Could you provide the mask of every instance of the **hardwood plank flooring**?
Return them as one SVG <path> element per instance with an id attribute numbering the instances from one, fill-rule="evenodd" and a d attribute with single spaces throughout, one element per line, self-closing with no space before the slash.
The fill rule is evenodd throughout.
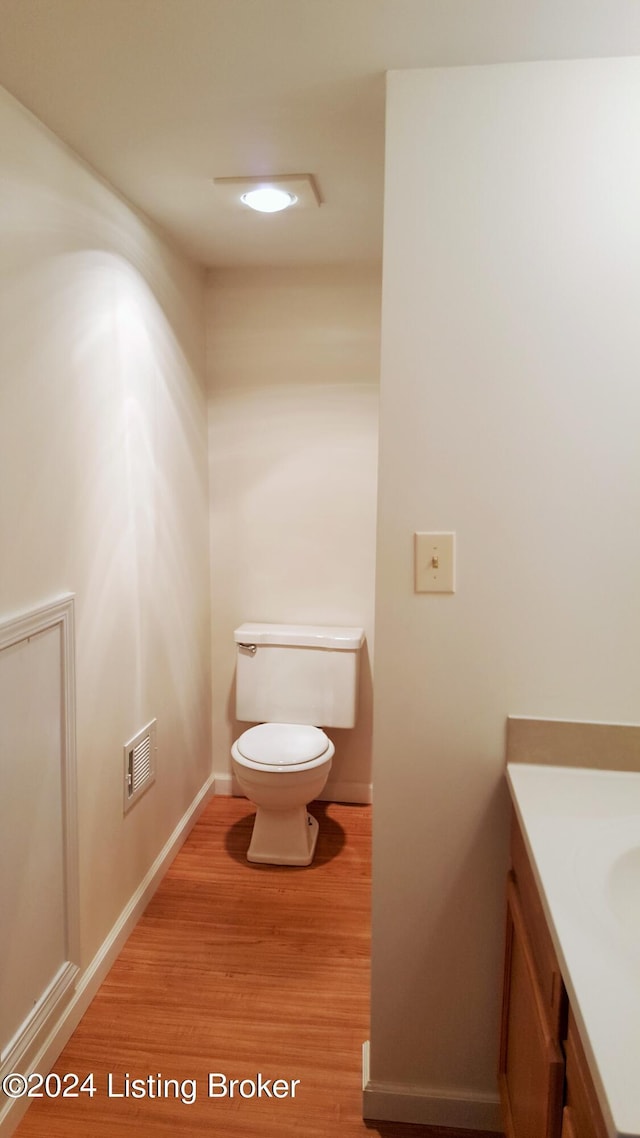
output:
<path id="1" fill-rule="evenodd" d="M 315 802 L 310 808 L 321 823 L 314 865 L 305 869 L 250 865 L 246 859 L 254 812 L 247 800 L 217 797 L 208 805 L 56 1064 L 56 1074 L 76 1073 L 81 1081 L 93 1071 L 96 1095 L 35 1100 L 16 1131 L 17 1138 L 150 1138 L 222 1135 L 232 1138 L 375 1138 L 413 1138 L 464 1133 L 389 1123 L 364 1123 L 361 1117 L 361 1047 L 368 1034 L 369 972 L 370 807 Z M 242 1089 L 248 1095 L 260 1072 L 265 1079 L 284 1081 L 255 1097 L 243 1097 L 237 1085 L 229 1095 L 229 1079 L 246 1080 Z M 209 1074 L 216 1076 L 209 1097 Z M 287 1097 L 272 1096 L 288 1088 Z"/>

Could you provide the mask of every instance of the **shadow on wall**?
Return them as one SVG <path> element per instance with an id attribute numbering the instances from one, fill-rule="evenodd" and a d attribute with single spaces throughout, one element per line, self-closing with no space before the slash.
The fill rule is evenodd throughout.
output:
<path id="1" fill-rule="evenodd" d="M 387 909 L 376 918 L 404 944 L 411 945 L 404 973 L 390 979 L 385 995 L 385 1010 L 375 1009 L 378 1018 L 387 1025 L 387 1063 L 394 1059 L 392 1024 L 401 1025 L 405 1040 L 410 1040 L 415 1067 L 405 1079 L 419 1085 L 426 1069 L 430 1071 L 430 1086 L 445 1086 L 447 1067 L 457 1063 L 462 1087 L 479 1050 L 484 1058 L 488 1080 L 495 1077 L 499 1032 L 499 1017 L 504 927 L 504 882 L 508 864 L 508 792 L 501 776 L 473 797 L 470 811 L 460 800 L 447 801 L 435 785 L 432 801 L 425 803 L 422 865 L 423 903 L 407 912 L 401 877 L 396 880 L 398 903 L 409 919 L 400 922 L 392 909 Z M 474 1002 L 482 1004 L 482 1039 L 473 1032 L 454 1031 L 454 1023 L 465 1024 L 467 1008 Z M 455 825 L 462 836 L 455 856 L 437 856 Z M 451 1031 L 434 1033 L 431 1025 L 449 1021 Z M 452 782 L 457 778 L 450 760 Z M 503 835 L 503 841 L 495 841 L 496 835 Z M 488 926 L 493 936 L 485 935 Z"/>

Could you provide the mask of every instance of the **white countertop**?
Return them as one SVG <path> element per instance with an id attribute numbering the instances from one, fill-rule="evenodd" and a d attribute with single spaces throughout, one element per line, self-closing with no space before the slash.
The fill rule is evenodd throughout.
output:
<path id="1" fill-rule="evenodd" d="M 570 1001 L 611 1138 L 640 1138 L 640 773 L 617 772 L 514 763 L 507 766 L 508 783 L 531 861 Z"/>

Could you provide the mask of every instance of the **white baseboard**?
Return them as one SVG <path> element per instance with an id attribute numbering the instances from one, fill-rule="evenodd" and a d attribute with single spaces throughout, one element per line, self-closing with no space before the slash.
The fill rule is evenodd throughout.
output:
<path id="1" fill-rule="evenodd" d="M 244 797 L 239 790 L 235 788 L 235 781 L 231 773 L 220 774 L 216 772 L 215 779 L 215 796 L 235 796 Z"/>
<path id="2" fill-rule="evenodd" d="M 164 876 L 170 864 L 192 828 L 214 790 L 215 780 L 211 774 L 177 825 L 137 889 L 115 923 L 91 962 L 78 981 L 73 995 L 62 1014 L 45 1023 L 19 1068 L 21 1073 L 48 1072 L 72 1034 Z M 13 1133 L 27 1109 L 30 1100 L 20 1099 L 8 1102 L 0 1112 L 0 1138 L 8 1138 Z"/>
<path id="3" fill-rule="evenodd" d="M 329 780 L 323 792 L 318 796 L 320 801 L 328 801 L 341 803 L 364 804 L 372 803 L 372 787 L 370 783 L 365 783 Z"/>
<path id="4" fill-rule="evenodd" d="M 369 1074 L 369 1041 L 363 1045 L 363 1119 L 498 1132 L 503 1131 L 498 1095 L 485 1095 L 457 1093 L 407 1085 L 373 1082 Z"/>
<path id="5" fill-rule="evenodd" d="M 319 796 L 319 800 L 333 802 L 360 804 L 372 803 L 372 787 L 370 783 L 339 781 L 334 782 L 330 780 L 323 791 Z M 232 796 L 244 797 L 233 775 L 229 774 L 215 775 L 215 795 Z"/>

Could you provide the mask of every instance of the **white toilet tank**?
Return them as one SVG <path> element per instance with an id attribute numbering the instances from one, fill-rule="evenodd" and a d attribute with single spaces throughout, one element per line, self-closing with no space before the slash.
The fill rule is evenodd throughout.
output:
<path id="1" fill-rule="evenodd" d="M 249 622 L 242 625 L 233 632 L 237 650 L 236 685 L 236 715 L 239 720 L 256 723 L 271 722 L 308 724 L 319 727 L 353 727 L 356 721 L 360 651 L 364 638 L 364 629 L 356 627 L 285 625 Z"/>

